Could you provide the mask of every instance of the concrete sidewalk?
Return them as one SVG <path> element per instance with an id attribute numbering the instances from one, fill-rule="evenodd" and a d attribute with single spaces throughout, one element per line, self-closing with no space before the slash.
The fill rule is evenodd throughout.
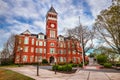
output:
<path id="1" fill-rule="evenodd" d="M 32 66 L 25 66 L 21 67 L 11 68 L 6 68 L 12 70 L 25 75 L 35 79 L 38 80 L 120 80 L 120 73 L 108 72 L 91 71 L 81 70 L 75 73 L 71 74 L 67 74 L 59 73 L 55 74 L 54 71 L 51 71 L 43 69 L 39 69 L 39 76 L 36 76 L 37 71 L 35 70 L 37 70 L 36 67 Z"/>

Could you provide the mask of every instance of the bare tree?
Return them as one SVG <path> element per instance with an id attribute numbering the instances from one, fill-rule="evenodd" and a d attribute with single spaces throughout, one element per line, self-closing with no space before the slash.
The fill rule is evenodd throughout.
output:
<path id="1" fill-rule="evenodd" d="M 119 3 L 120 5 L 120 0 L 113 0 L 113 5 L 108 8 L 108 9 L 101 11 L 100 16 L 99 14 L 96 20 L 94 28 L 97 34 L 97 37 L 99 34 L 99 38 L 105 41 L 107 45 L 108 44 L 111 48 L 112 47 L 113 50 L 118 54 L 120 54 L 120 7 Z"/>
<path id="2" fill-rule="evenodd" d="M 13 60 L 14 58 L 14 53 L 15 39 L 15 35 L 13 34 L 11 34 L 7 41 L 4 45 L 4 47 L 2 51 L 1 52 L 1 56 L 2 60 L 8 60 L 6 59 Z"/>
<path id="3" fill-rule="evenodd" d="M 94 32 L 90 30 L 88 26 L 82 26 L 80 23 L 80 25 L 72 29 L 68 29 L 67 32 L 68 36 L 70 36 L 76 39 L 80 42 L 82 49 L 83 49 L 84 59 L 85 61 L 85 54 L 88 50 L 92 49 L 94 45 L 93 46 L 93 42 Z M 88 43 L 89 41 L 89 45 Z"/>

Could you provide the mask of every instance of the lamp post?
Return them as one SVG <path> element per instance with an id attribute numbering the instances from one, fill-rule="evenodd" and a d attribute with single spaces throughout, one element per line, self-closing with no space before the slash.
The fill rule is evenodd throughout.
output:
<path id="1" fill-rule="evenodd" d="M 38 61 L 37 66 L 37 76 L 39 76 L 39 63 L 43 62 L 42 61 L 41 57 Z"/>
<path id="2" fill-rule="evenodd" d="M 21 63 L 22 59 L 21 61 L 22 56 L 22 52 L 23 48 L 20 48 L 19 52 L 20 56 L 19 63 L 19 68 L 21 65 Z"/>
<path id="3" fill-rule="evenodd" d="M 55 75 L 56 73 L 56 57 L 55 59 Z"/>

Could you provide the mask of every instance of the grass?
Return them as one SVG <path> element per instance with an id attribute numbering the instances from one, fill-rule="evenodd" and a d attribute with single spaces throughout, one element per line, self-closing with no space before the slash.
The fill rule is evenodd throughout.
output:
<path id="1" fill-rule="evenodd" d="M 36 80 L 34 79 L 31 78 L 16 72 L 9 70 L 1 68 L 0 69 L 0 80 Z"/>

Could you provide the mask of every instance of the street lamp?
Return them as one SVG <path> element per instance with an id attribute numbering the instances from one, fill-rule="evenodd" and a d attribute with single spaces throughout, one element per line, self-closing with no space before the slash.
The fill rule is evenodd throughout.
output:
<path id="1" fill-rule="evenodd" d="M 20 48 L 19 52 L 20 56 L 19 63 L 19 68 L 21 65 L 21 63 L 22 59 L 21 61 L 22 56 L 22 52 L 23 48 Z"/>
<path id="2" fill-rule="evenodd" d="M 57 62 L 55 57 L 55 75 L 56 73 L 56 62 Z"/>
<path id="3" fill-rule="evenodd" d="M 37 76 L 39 76 L 39 63 L 43 62 L 42 61 L 42 59 L 40 57 L 39 60 L 36 61 L 38 61 L 37 66 Z"/>

